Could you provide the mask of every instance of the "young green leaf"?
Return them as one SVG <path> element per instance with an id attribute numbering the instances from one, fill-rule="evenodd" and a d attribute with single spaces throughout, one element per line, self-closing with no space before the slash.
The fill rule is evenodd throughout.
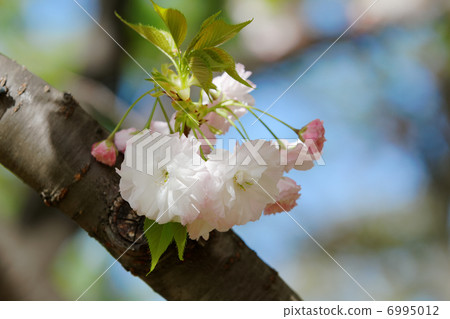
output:
<path id="1" fill-rule="evenodd" d="M 203 51 L 199 50 L 190 58 L 189 65 L 192 72 L 202 88 L 207 91 L 215 86 L 212 83 L 212 79 L 213 77 L 211 67 L 208 62 L 208 59 Z"/>
<path id="2" fill-rule="evenodd" d="M 213 71 L 223 71 L 226 69 L 235 67 L 235 62 L 232 56 L 228 54 L 225 50 L 215 47 L 211 47 L 213 48 L 206 48 L 201 50 L 205 53 L 212 70 Z"/>
<path id="3" fill-rule="evenodd" d="M 173 239 L 174 233 L 173 235 L 172 223 L 162 224 L 162 225 L 155 222 L 146 218 L 144 223 L 144 227 L 145 235 L 147 239 L 150 251 L 151 257 L 151 265 L 150 272 L 153 271 L 161 256 L 166 251 Z"/>
<path id="4" fill-rule="evenodd" d="M 216 20 L 216 18 L 220 15 L 221 11 L 218 11 L 218 12 L 214 14 L 205 20 L 202 24 L 200 28 L 200 30 L 191 41 L 187 50 L 186 49 L 186 53 L 188 53 L 191 51 L 194 44 L 197 43 L 200 38 L 202 34 L 202 30 Z"/>
<path id="5" fill-rule="evenodd" d="M 191 56 L 199 55 L 206 60 L 212 71 L 216 72 L 220 72 L 224 71 L 228 73 L 232 78 L 241 83 L 249 87 L 252 87 L 246 81 L 239 76 L 235 69 L 235 62 L 232 56 L 224 50 L 220 48 L 215 47 L 211 47 L 191 52 Z"/>
<path id="6" fill-rule="evenodd" d="M 147 40 L 153 44 L 164 53 L 170 57 L 171 59 L 177 56 L 178 52 L 177 46 L 172 36 L 169 32 L 158 29 L 152 26 L 147 26 L 140 24 L 134 24 L 130 23 L 125 20 L 116 12 L 116 16 L 123 22 L 133 29 L 143 37 Z"/>
<path id="7" fill-rule="evenodd" d="M 161 225 L 150 219 L 146 218 L 144 222 L 144 230 L 151 256 L 151 267 L 149 273 L 153 271 L 163 253 L 166 251 L 172 241 L 174 240 L 177 246 L 179 259 L 183 261 L 183 255 L 187 237 L 187 228 L 179 223 L 172 222 Z"/>
<path id="8" fill-rule="evenodd" d="M 201 30 L 210 24 L 214 21 L 215 21 L 218 16 L 220 15 L 221 11 L 218 11 L 218 12 L 212 15 L 205 20 L 204 21 L 201 26 Z"/>
<path id="9" fill-rule="evenodd" d="M 232 38 L 243 28 L 247 25 L 253 21 L 251 20 L 247 21 L 239 24 L 233 25 L 228 24 L 222 20 L 214 20 L 202 28 L 199 32 L 194 38 L 188 47 L 187 52 L 204 48 L 219 46 Z"/>
<path id="10" fill-rule="evenodd" d="M 235 68 L 235 64 L 234 66 L 226 69 L 225 70 L 226 73 L 235 80 L 241 83 L 246 86 L 251 87 L 252 87 L 249 83 L 240 77 Z"/>
<path id="11" fill-rule="evenodd" d="M 177 246 L 178 252 L 178 256 L 180 260 L 183 260 L 183 255 L 186 243 L 187 237 L 187 228 L 179 223 L 173 223 L 174 235 L 174 239 Z"/>
<path id="12" fill-rule="evenodd" d="M 159 6 L 153 1 L 151 0 L 153 4 L 155 10 L 164 22 L 168 28 L 178 48 L 183 42 L 185 38 L 187 30 L 187 24 L 185 16 L 179 11 L 174 9 L 168 8 L 163 8 Z"/>

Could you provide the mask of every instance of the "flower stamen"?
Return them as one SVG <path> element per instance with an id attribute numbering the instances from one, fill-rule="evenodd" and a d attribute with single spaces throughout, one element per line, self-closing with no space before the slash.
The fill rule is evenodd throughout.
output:
<path id="1" fill-rule="evenodd" d="M 248 179 L 248 181 L 245 177 L 245 173 L 241 171 L 238 171 L 234 176 L 233 178 L 234 182 L 241 190 L 245 191 L 250 187 L 254 184 Z"/>

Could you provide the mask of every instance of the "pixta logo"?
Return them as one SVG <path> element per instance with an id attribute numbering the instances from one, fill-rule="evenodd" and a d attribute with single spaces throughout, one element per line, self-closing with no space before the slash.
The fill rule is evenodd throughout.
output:
<path id="1" fill-rule="evenodd" d="M 125 153 L 125 165 L 138 171 L 151 175 L 170 161 L 171 153 L 170 137 L 166 135 L 163 135 L 157 132 L 144 131 L 127 140 L 127 145 Z"/>

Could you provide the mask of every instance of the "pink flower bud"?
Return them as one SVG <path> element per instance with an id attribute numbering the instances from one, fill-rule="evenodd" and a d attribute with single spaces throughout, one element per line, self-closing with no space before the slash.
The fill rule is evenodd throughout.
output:
<path id="1" fill-rule="evenodd" d="M 265 207 L 264 212 L 265 215 L 275 214 L 276 213 L 285 211 L 287 212 L 293 209 L 297 205 L 296 201 L 300 196 L 299 192 L 301 188 L 295 181 L 290 178 L 286 177 L 282 177 L 279 181 L 277 185 L 278 191 L 279 189 L 279 194 L 276 199 L 277 201 L 274 203 L 269 204 Z"/>
<path id="2" fill-rule="evenodd" d="M 114 166 L 116 161 L 117 154 L 118 152 L 115 146 L 111 141 L 107 140 L 103 140 L 92 145 L 91 153 L 92 155 L 97 161 L 109 166 Z"/>
<path id="3" fill-rule="evenodd" d="M 323 125 L 323 121 L 316 119 L 311 122 L 301 129 L 299 134 L 301 138 L 309 147 L 308 151 L 310 154 L 317 153 L 321 153 L 326 140 L 324 136 L 325 134 L 325 130 Z"/>
<path id="4" fill-rule="evenodd" d="M 114 139 L 114 143 L 116 146 L 118 151 L 124 153 L 126 148 L 126 144 L 128 140 L 132 137 L 137 130 L 134 128 L 128 128 L 130 129 L 125 129 L 121 130 L 115 134 Z"/>

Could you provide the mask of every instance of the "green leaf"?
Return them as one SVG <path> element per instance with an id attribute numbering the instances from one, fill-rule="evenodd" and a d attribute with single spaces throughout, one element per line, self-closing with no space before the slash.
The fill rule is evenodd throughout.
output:
<path id="1" fill-rule="evenodd" d="M 205 20 L 204 21 L 201 26 L 201 30 L 210 24 L 214 21 L 215 21 L 218 16 L 220 15 L 221 11 L 218 11 L 218 12 L 212 15 Z"/>
<path id="2" fill-rule="evenodd" d="M 172 227 L 171 223 L 163 224 L 159 224 L 152 220 L 146 219 L 144 223 L 144 227 L 145 235 L 147 239 L 150 251 L 151 257 L 151 265 L 150 272 L 153 271 L 161 256 L 166 251 L 173 239 L 173 234 Z"/>
<path id="3" fill-rule="evenodd" d="M 185 38 L 187 31 L 187 24 L 185 16 L 179 11 L 174 9 L 168 8 L 168 9 L 158 6 L 155 2 L 151 0 L 153 4 L 155 10 L 164 22 L 168 28 L 178 48 L 182 44 Z"/>
<path id="4" fill-rule="evenodd" d="M 203 49 L 201 50 L 205 53 L 212 70 L 213 71 L 223 71 L 226 69 L 231 68 L 235 68 L 235 62 L 232 56 L 228 54 L 225 50 L 219 48 L 214 47 L 210 48 Z"/>
<path id="5" fill-rule="evenodd" d="M 235 68 L 235 64 L 233 67 L 225 69 L 225 72 L 231 77 L 235 80 L 249 87 L 252 87 L 249 83 L 240 77 Z"/>
<path id="6" fill-rule="evenodd" d="M 192 51 L 190 55 L 193 56 L 198 55 L 205 59 L 213 72 L 220 72 L 224 71 L 228 73 L 232 78 L 241 83 L 249 87 L 252 86 L 239 76 L 235 69 L 235 62 L 232 56 L 222 49 L 215 47 Z"/>
<path id="7" fill-rule="evenodd" d="M 219 46 L 232 38 L 243 28 L 247 25 L 253 21 L 251 20 L 247 21 L 239 24 L 233 25 L 228 24 L 222 20 L 215 20 L 213 21 L 208 19 L 206 24 L 199 32 L 194 38 L 188 47 L 187 52 L 204 48 Z"/>
<path id="8" fill-rule="evenodd" d="M 198 42 L 198 41 L 202 35 L 202 33 L 203 29 L 207 27 L 209 25 L 216 20 L 216 18 L 220 15 L 221 11 L 218 11 L 218 12 L 214 14 L 205 20 L 202 24 L 200 28 L 200 30 L 196 35 L 191 41 L 187 50 L 186 49 L 186 53 L 189 53 L 192 49 L 193 45 Z"/>
<path id="9" fill-rule="evenodd" d="M 172 36 L 169 32 L 158 29 L 152 26 L 147 26 L 140 24 L 134 24 L 130 23 L 125 20 L 116 12 L 116 16 L 123 22 L 133 29 L 143 37 L 147 40 L 153 44 L 170 58 L 176 57 L 178 53 L 177 46 Z"/>
<path id="10" fill-rule="evenodd" d="M 212 79 L 213 77 L 211 67 L 208 62 L 207 56 L 201 51 L 197 51 L 197 53 L 191 57 L 189 65 L 192 72 L 202 88 L 207 92 L 210 88 L 216 87 L 212 83 Z"/>
<path id="11" fill-rule="evenodd" d="M 180 260 L 183 260 L 183 255 L 187 237 L 187 232 L 186 227 L 180 224 L 181 223 L 172 222 L 164 224 L 159 224 L 152 220 L 146 218 L 144 224 L 144 232 L 148 243 L 151 256 L 151 267 L 149 273 L 153 271 L 162 255 L 167 249 L 174 239 L 178 249 L 178 255 Z"/>
<path id="12" fill-rule="evenodd" d="M 178 256 L 180 260 L 183 260 L 183 255 L 186 243 L 187 237 L 187 231 L 186 227 L 178 223 L 174 223 L 173 227 L 174 231 L 174 239 L 177 246 L 178 252 Z"/>

